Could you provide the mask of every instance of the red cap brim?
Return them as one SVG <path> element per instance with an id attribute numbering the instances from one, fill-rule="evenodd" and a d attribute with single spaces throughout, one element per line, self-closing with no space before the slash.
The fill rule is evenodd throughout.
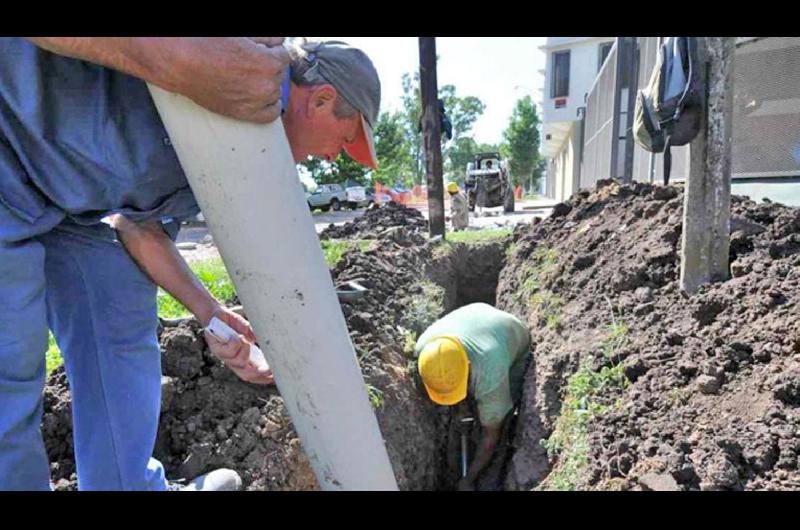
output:
<path id="1" fill-rule="evenodd" d="M 344 149 L 348 154 L 352 158 L 358 162 L 373 169 L 377 169 L 377 160 L 374 146 L 372 129 L 361 114 L 361 130 L 357 140 L 353 143 L 344 145 Z"/>

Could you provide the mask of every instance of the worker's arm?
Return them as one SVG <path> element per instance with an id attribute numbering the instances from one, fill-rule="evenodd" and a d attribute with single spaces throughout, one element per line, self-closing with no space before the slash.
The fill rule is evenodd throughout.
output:
<path id="1" fill-rule="evenodd" d="M 493 456 L 500 438 L 502 430 L 502 422 L 494 426 L 482 426 L 481 440 L 475 455 L 468 469 L 468 473 L 459 483 L 459 490 L 466 491 L 470 491 L 474 489 L 475 481 L 480 474 L 489 464 Z"/>
<path id="2" fill-rule="evenodd" d="M 468 474 L 459 484 L 459 489 L 473 489 L 475 481 L 480 474 L 490 463 L 497 447 L 503 425 L 513 408 L 513 403 L 510 391 L 509 369 L 504 367 L 502 377 L 488 390 L 478 385 L 474 391 L 474 396 L 477 406 L 480 423 L 482 428 L 481 439 L 472 462 L 468 470 Z M 484 372 L 483 382 L 490 380 Z M 503 356 L 493 355 L 492 358 L 502 359 Z"/>
<path id="3" fill-rule="evenodd" d="M 184 95 L 209 110 L 237 119 L 261 123 L 272 122 L 280 116 L 281 84 L 288 65 L 288 53 L 282 45 L 283 37 L 191 37 L 29 37 L 30 41 L 42 48 L 58 54 L 102 65 L 142 79 L 169 91 Z"/>
<path id="4" fill-rule="evenodd" d="M 168 292 L 192 312 L 205 328 L 213 316 L 217 316 L 241 335 L 225 343 L 216 340 L 210 333 L 206 332 L 205 337 L 211 351 L 242 379 L 251 383 L 268 384 L 274 382 L 271 370 L 259 369 L 249 361 L 250 344 L 256 342 L 256 338 L 248 322 L 242 317 L 227 309 L 215 299 L 190 269 L 172 241 L 157 222 L 133 223 L 121 215 L 114 215 L 111 221 L 127 251 L 150 278 L 158 285 Z"/>

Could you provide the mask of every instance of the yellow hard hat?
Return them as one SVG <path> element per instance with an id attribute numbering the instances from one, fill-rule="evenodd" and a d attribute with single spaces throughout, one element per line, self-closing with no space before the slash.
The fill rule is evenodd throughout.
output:
<path id="1" fill-rule="evenodd" d="M 452 194 L 458 192 L 459 190 L 458 184 L 455 182 L 450 182 L 447 186 L 447 191 Z"/>
<path id="2" fill-rule="evenodd" d="M 435 402 L 442 405 L 453 405 L 466 398 L 469 372 L 469 360 L 466 352 L 459 340 L 453 337 L 438 337 L 427 343 L 419 355 L 418 366 L 420 375 L 430 398 Z"/>

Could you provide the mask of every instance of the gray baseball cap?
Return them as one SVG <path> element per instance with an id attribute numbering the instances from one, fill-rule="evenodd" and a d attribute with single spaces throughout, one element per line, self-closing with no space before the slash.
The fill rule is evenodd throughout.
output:
<path id="1" fill-rule="evenodd" d="M 301 46 L 307 53 L 300 68 L 293 68 L 292 78 L 315 84 L 326 83 L 335 87 L 338 93 L 361 114 L 362 132 L 356 142 L 344 146 L 345 151 L 355 160 L 369 167 L 376 168 L 377 164 L 373 136 L 373 126 L 377 123 L 379 110 L 381 90 L 379 77 L 373 63 L 364 52 L 341 41 L 307 42 Z"/>

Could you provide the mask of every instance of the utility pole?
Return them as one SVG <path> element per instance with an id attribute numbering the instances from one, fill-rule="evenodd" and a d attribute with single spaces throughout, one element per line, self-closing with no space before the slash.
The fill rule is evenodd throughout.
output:
<path id="1" fill-rule="evenodd" d="M 705 283 L 727 280 L 729 273 L 731 162 L 731 146 L 733 99 L 732 78 L 735 48 L 735 37 L 705 37 L 698 39 L 698 52 L 701 74 L 707 81 L 707 102 L 700 132 L 690 145 L 690 170 L 685 189 L 681 257 L 680 285 L 683 292 L 690 295 Z"/>
<path id="2" fill-rule="evenodd" d="M 438 104 L 438 88 L 437 81 L 435 37 L 419 37 L 420 65 L 420 87 L 422 111 L 422 129 L 428 192 L 430 236 L 445 235 L 444 214 L 443 172 L 442 165 L 441 142 L 441 120 Z"/>

